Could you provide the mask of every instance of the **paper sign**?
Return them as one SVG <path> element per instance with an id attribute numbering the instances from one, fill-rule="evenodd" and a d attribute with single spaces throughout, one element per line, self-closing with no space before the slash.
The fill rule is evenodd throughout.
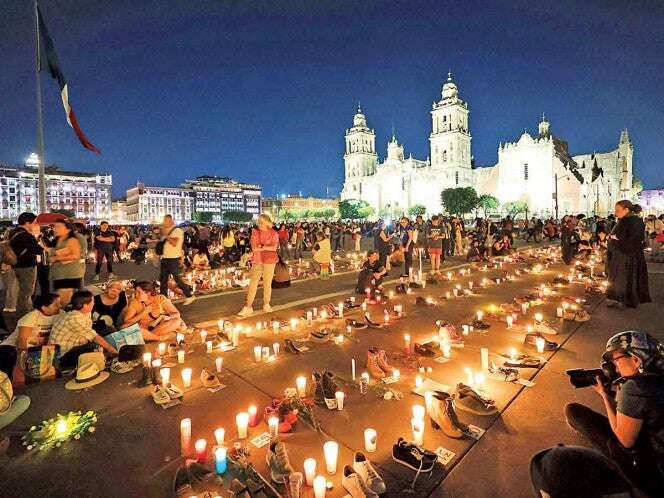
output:
<path id="1" fill-rule="evenodd" d="M 267 431 L 251 439 L 251 443 L 257 448 L 260 448 L 270 443 L 271 437 L 270 439 L 270 435 Z"/>
<path id="2" fill-rule="evenodd" d="M 533 387 L 535 384 L 535 383 L 529 380 L 521 378 L 520 378 L 513 382 L 516 384 L 519 384 L 529 388 Z"/>
<path id="3" fill-rule="evenodd" d="M 443 356 L 438 357 L 433 359 L 434 362 L 442 364 L 447 362 L 450 361 L 450 358 L 447 358 Z"/>
<path id="4" fill-rule="evenodd" d="M 486 431 L 483 429 L 479 427 L 469 424 L 468 427 L 468 435 L 472 438 L 476 440 L 479 440 L 483 435 Z"/>
<path id="5" fill-rule="evenodd" d="M 455 453 L 449 450 L 442 447 L 438 447 L 434 452 L 437 456 L 440 463 L 444 466 L 451 462 L 455 456 Z"/>

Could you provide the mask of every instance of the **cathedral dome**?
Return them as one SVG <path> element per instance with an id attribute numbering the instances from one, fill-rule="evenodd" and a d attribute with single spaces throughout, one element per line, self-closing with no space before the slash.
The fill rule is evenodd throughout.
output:
<path id="1" fill-rule="evenodd" d="M 453 81 L 451 72 L 449 72 L 448 77 L 446 82 L 442 88 L 442 98 L 447 99 L 454 98 L 458 96 L 458 89 L 456 85 Z"/>
<path id="2" fill-rule="evenodd" d="M 366 117 L 362 112 L 361 108 L 358 104 L 357 112 L 354 116 L 353 121 L 353 126 L 358 127 L 366 127 Z"/>

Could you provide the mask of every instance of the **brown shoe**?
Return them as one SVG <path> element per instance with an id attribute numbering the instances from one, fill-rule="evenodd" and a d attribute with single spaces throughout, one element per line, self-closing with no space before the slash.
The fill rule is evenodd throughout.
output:
<path id="1" fill-rule="evenodd" d="M 378 362 L 378 353 L 372 349 L 367 352 L 367 369 L 369 373 L 372 377 L 381 379 L 385 377 L 385 372 L 379 367 Z"/>
<path id="2" fill-rule="evenodd" d="M 378 365 L 386 374 L 391 376 L 394 368 L 390 366 L 387 359 L 386 351 L 381 349 L 377 351 L 377 361 Z"/>

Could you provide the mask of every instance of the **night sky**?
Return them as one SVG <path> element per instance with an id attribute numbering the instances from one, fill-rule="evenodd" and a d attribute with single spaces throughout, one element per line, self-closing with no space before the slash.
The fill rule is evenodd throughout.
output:
<path id="1" fill-rule="evenodd" d="M 378 153 L 382 159 L 393 126 L 407 153 L 423 160 L 429 155 L 430 108 L 451 68 L 462 97 L 469 102 L 473 154 L 478 165 L 495 165 L 499 141 L 516 140 L 526 127 L 533 134 L 543 111 L 550 120 L 553 133 L 569 141 L 572 154 L 615 149 L 622 127 L 627 127 L 635 147 L 634 170 L 648 188 L 664 185 L 664 8 L 662 2 L 608 1 L 392 1 L 226 1 L 116 0 L 104 2 L 45 0 L 40 4 L 69 84 L 70 101 L 89 140 L 103 151 L 100 157 L 82 148 L 66 122 L 55 81 L 43 76 L 46 160 L 67 169 L 112 172 L 116 197 L 140 179 L 151 185 L 178 185 L 183 179 L 205 174 L 225 175 L 262 184 L 266 195 L 298 191 L 311 195 L 337 194 L 343 181 L 343 133 L 351 125 L 357 102 L 361 101 L 370 127 L 376 128 Z M 32 1 L 14 0 L 4 3 L 0 20 L 0 162 L 19 163 L 35 150 L 34 43 Z"/>

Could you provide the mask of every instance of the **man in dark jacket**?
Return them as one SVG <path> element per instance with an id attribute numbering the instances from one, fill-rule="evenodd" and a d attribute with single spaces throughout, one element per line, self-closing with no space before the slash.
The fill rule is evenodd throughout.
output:
<path id="1" fill-rule="evenodd" d="M 39 225 L 36 221 L 36 214 L 25 212 L 19 215 L 17 222 L 19 226 L 16 228 L 10 236 L 10 245 L 17 257 L 17 262 L 14 266 L 14 270 L 18 283 L 18 291 L 16 309 L 16 317 L 19 319 L 32 309 L 31 302 L 35 289 L 37 270 L 37 264 L 40 263 L 43 255 L 43 249 L 33 234 L 39 233 Z"/>

